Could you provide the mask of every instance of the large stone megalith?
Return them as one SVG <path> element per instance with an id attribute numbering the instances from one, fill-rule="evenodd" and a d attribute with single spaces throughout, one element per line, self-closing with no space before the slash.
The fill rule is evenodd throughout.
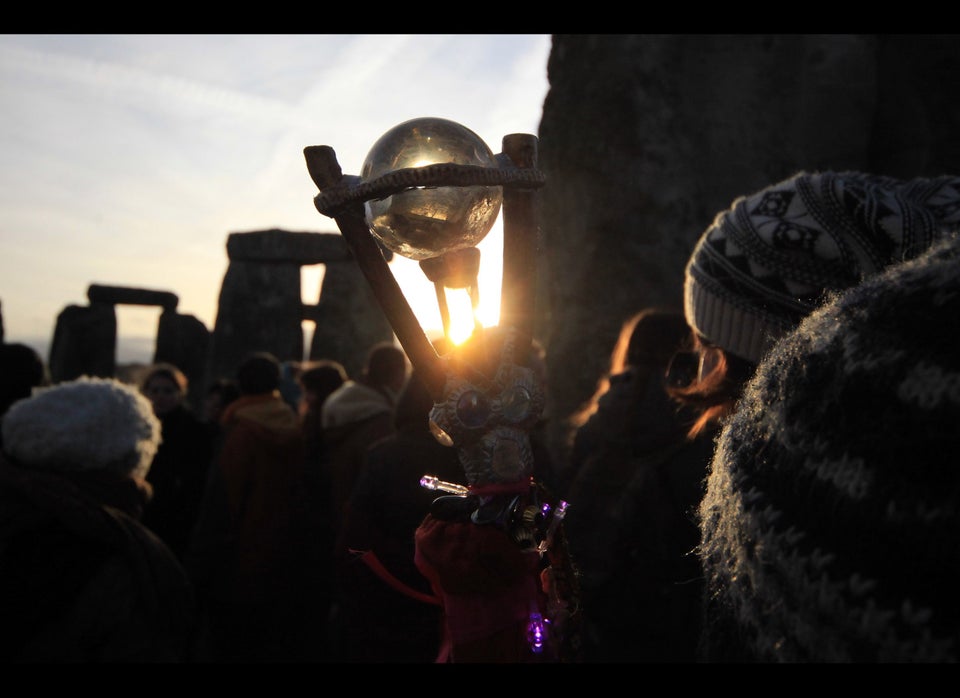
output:
<path id="1" fill-rule="evenodd" d="M 116 342 L 117 320 L 114 304 L 95 301 L 88 306 L 69 305 L 58 314 L 48 362 L 52 382 L 70 381 L 84 375 L 103 377 L 114 377 L 116 370 Z"/>
<path id="2" fill-rule="evenodd" d="M 367 348 L 374 342 L 393 340 L 393 333 L 341 235 L 337 233 L 291 232 L 274 229 L 230 234 L 227 241 L 229 263 L 220 292 L 217 317 L 211 344 L 208 379 L 232 375 L 239 363 L 250 351 L 269 351 L 282 361 L 301 361 L 304 357 L 303 320 L 314 320 L 317 325 L 308 357 L 338 360 L 353 376 L 361 368 Z M 324 280 L 317 306 L 304 306 L 301 294 L 301 266 L 325 264 Z"/>
<path id="3" fill-rule="evenodd" d="M 339 361 L 353 378 L 358 376 L 365 366 L 367 350 L 376 343 L 392 339 L 393 332 L 360 268 L 351 258 L 349 263 L 327 264 L 323 280 L 318 305 L 306 308 L 305 318 L 316 321 L 310 349 L 310 358 L 329 358 Z"/>
<path id="4" fill-rule="evenodd" d="M 90 306 L 69 305 L 58 316 L 49 361 L 51 377 L 55 382 L 70 380 L 82 375 L 111 377 L 117 374 L 116 354 L 117 330 L 116 305 L 159 306 L 162 310 L 158 324 L 153 362 L 170 362 L 181 369 L 189 380 L 188 402 L 195 408 L 199 406 L 205 379 L 205 362 L 210 332 L 196 317 L 177 313 L 179 297 L 170 291 L 91 284 L 86 291 Z"/>
<path id="5" fill-rule="evenodd" d="M 539 130 L 539 165 L 547 180 L 542 192 L 543 269 L 541 273 L 539 335 L 548 347 L 552 444 L 563 446 L 563 420 L 591 395 L 609 360 L 622 321 L 645 306 L 681 304 L 684 267 L 695 242 L 717 214 L 740 197 L 802 170 L 857 169 L 900 177 L 929 176 L 960 172 L 960 94 L 955 86 L 960 67 L 960 44 L 955 35 L 759 35 L 553 35 L 548 65 L 549 86 Z"/>
<path id="6" fill-rule="evenodd" d="M 166 309 L 159 316 L 154 361 L 172 363 L 182 370 L 189 380 L 188 401 L 194 409 L 199 411 L 202 405 L 206 384 L 207 359 L 210 343 L 210 331 L 198 318 Z"/>

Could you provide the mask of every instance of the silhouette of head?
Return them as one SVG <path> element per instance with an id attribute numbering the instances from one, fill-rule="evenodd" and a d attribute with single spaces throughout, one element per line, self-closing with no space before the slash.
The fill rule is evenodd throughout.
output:
<path id="1" fill-rule="evenodd" d="M 310 401 L 322 403 L 331 393 L 345 383 L 347 379 L 347 372 L 341 363 L 331 360 L 324 360 L 315 363 L 301 373 L 298 379 L 305 396 Z"/>
<path id="2" fill-rule="evenodd" d="M 622 330 L 621 339 L 613 354 L 611 362 L 611 373 L 616 373 L 630 366 L 649 365 L 664 369 L 677 350 L 686 347 L 692 336 L 692 332 L 682 312 L 660 308 L 648 308 L 639 312 L 625 322 Z M 618 351 L 622 353 L 622 358 L 618 357 Z M 625 335 L 627 342 L 622 342 Z"/>
<path id="3" fill-rule="evenodd" d="M 239 365 L 236 372 L 236 379 L 241 395 L 257 395 L 271 393 L 280 387 L 282 372 L 282 368 L 278 359 L 272 354 L 268 352 L 252 352 Z"/>
<path id="4" fill-rule="evenodd" d="M 366 380 L 371 386 L 388 388 L 396 393 L 402 389 L 407 376 L 407 359 L 403 350 L 391 343 L 383 342 L 374 346 L 369 353 L 364 374 Z"/>
<path id="5" fill-rule="evenodd" d="M 42 359 L 38 353 L 27 345 L 16 343 L 5 343 L 0 345 L 0 417 L 4 414 L 15 401 L 31 396 L 32 388 L 46 385 L 50 382 L 46 367 Z"/>

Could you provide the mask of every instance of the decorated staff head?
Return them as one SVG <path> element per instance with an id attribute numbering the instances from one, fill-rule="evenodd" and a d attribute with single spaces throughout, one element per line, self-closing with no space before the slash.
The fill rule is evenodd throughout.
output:
<path id="1" fill-rule="evenodd" d="M 532 339 L 533 287 L 538 229 L 531 195 L 544 181 L 535 169 L 536 137 L 518 134 L 504 138 L 506 153 L 496 156 L 477 134 L 456 122 L 426 116 L 400 123 L 378 139 L 364 160 L 360 177 L 344 177 L 329 146 L 306 147 L 307 167 L 321 191 L 314 200 L 319 212 L 335 218 L 412 364 L 421 372 L 435 402 L 430 427 L 440 443 L 457 448 L 470 486 L 529 483 L 533 468 L 528 431 L 539 420 L 544 404 L 543 378 L 528 366 Z M 504 264 L 500 327 L 487 331 L 474 320 L 474 333 L 463 347 L 440 358 L 419 325 L 373 239 L 401 256 L 419 261 L 427 279 L 435 285 L 445 332 L 450 333 L 444 288 L 468 288 L 475 311 L 478 299 L 479 244 L 489 232 L 502 208 L 504 216 Z"/>
<path id="2" fill-rule="evenodd" d="M 504 153 L 495 156 L 474 132 L 444 119 L 424 118 L 404 122 L 381 137 L 366 158 L 361 177 L 343 177 L 332 149 L 323 145 L 304 149 L 309 172 L 321 191 L 314 199 L 318 210 L 336 221 L 403 348 L 434 401 L 429 428 L 440 443 L 456 448 L 468 485 L 444 482 L 425 474 L 420 484 L 452 495 L 438 497 L 415 534 L 417 568 L 430 581 L 445 612 L 445 645 L 440 654 L 456 661 L 526 661 L 563 656 L 574 648 L 579 605 L 574 571 L 566 552 L 561 526 L 567 507 L 566 502 L 549 503 L 535 479 L 530 433 L 545 407 L 543 372 L 537 371 L 532 333 L 536 272 L 538 225 L 535 191 L 544 181 L 535 168 L 537 138 L 522 133 L 504 137 Z M 500 326 L 486 330 L 474 319 L 474 332 L 462 345 L 440 356 L 425 336 L 381 254 L 377 241 L 397 254 L 418 260 L 427 278 L 435 285 L 445 333 L 450 339 L 444 288 L 468 288 L 476 311 L 479 252 L 475 247 L 488 233 L 502 206 L 504 239 Z"/>

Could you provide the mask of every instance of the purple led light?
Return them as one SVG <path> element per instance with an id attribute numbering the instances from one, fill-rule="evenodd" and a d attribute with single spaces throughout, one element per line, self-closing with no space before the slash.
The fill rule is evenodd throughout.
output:
<path id="1" fill-rule="evenodd" d="M 546 629 L 544 620 L 540 613 L 532 612 L 529 617 L 526 634 L 527 640 L 533 652 L 539 654 L 543 650 L 546 633 Z"/>

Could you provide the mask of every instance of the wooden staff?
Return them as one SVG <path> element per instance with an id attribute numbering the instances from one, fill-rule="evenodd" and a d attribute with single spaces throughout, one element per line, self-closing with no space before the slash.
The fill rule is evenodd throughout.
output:
<path id="1" fill-rule="evenodd" d="M 441 397 L 446 378 L 438 354 L 424 332 L 391 271 L 365 220 L 363 201 L 345 204 L 333 217 L 367 280 L 375 296 L 411 363 L 417 371 L 434 400 Z M 328 146 L 307 146 L 304 151 L 308 172 L 320 190 L 348 184 L 332 148 Z"/>

